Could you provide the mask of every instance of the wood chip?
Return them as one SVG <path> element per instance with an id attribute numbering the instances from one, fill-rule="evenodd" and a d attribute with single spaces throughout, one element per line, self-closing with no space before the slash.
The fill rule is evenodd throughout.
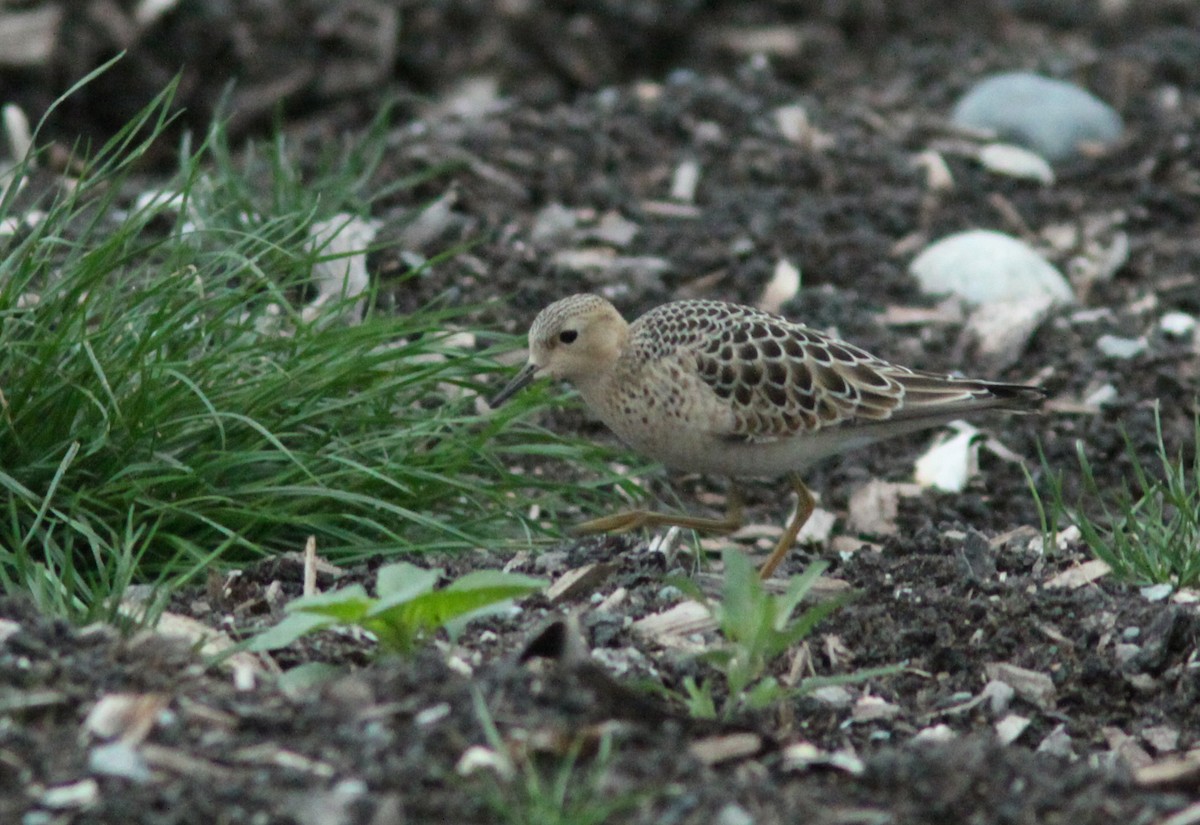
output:
<path id="1" fill-rule="evenodd" d="M 268 669 L 263 663 L 272 661 L 244 651 L 229 652 L 235 647 L 235 643 L 224 633 L 187 616 L 165 611 L 160 617 L 155 630 L 160 635 L 170 637 L 182 637 L 193 647 L 197 647 L 200 654 L 206 657 L 217 657 L 226 654 L 221 660 L 223 666 L 245 671 L 262 672 Z"/>
<path id="2" fill-rule="evenodd" d="M 1135 771 L 1139 768 L 1146 767 L 1153 763 L 1153 759 L 1138 743 L 1135 738 L 1127 734 L 1119 728 L 1114 726 L 1105 726 L 1101 730 L 1111 751 L 1131 770 Z"/>
<path id="3" fill-rule="evenodd" d="M 842 771 L 851 775 L 861 775 L 865 770 L 865 763 L 850 750 L 831 752 L 823 751 L 811 743 L 803 741 L 790 744 L 781 751 L 781 767 L 785 770 L 798 771 L 807 770 L 814 767 L 827 767 Z M 846 821 L 858 821 L 855 819 L 846 819 Z M 847 811 L 843 808 L 842 813 Z"/>
<path id="4" fill-rule="evenodd" d="M 1050 677 L 1042 673 L 1017 666 L 1010 663 L 999 662 L 986 664 L 984 670 L 989 679 L 994 679 L 1004 682 L 1013 688 L 1019 696 L 1045 711 L 1054 707 L 1056 696 L 1056 688 Z"/>
<path id="5" fill-rule="evenodd" d="M 697 190 L 701 175 L 701 167 L 697 161 L 689 158 L 682 161 L 677 166 L 672 177 L 669 198 L 674 201 L 684 203 L 694 203 Z"/>
<path id="6" fill-rule="evenodd" d="M 244 770 L 230 768 L 195 756 L 183 750 L 146 743 L 139 748 L 139 752 L 146 763 L 153 769 L 180 776 L 184 776 L 194 779 L 200 778 L 222 783 L 232 782 L 244 774 Z"/>
<path id="7" fill-rule="evenodd" d="M 1141 738 L 1151 747 L 1160 754 L 1172 752 L 1178 748 L 1180 739 L 1180 730 L 1170 725 L 1156 725 L 1144 729 L 1141 733 Z"/>
<path id="8" fill-rule="evenodd" d="M 1200 802 L 1196 802 L 1164 819 L 1160 820 L 1156 825 L 1197 825 L 1200 821 Z"/>
<path id="9" fill-rule="evenodd" d="M 330 764 L 270 743 L 257 744 L 235 750 L 230 756 L 235 761 L 253 765 L 269 765 L 322 778 L 330 778 L 336 774 L 334 767 Z"/>
<path id="10" fill-rule="evenodd" d="M 591 594 L 616 571 L 617 567 L 615 563 L 604 562 L 590 564 L 568 571 L 553 582 L 546 590 L 546 595 L 552 604 L 557 604 Z"/>
<path id="11" fill-rule="evenodd" d="M 0 66 L 24 68 L 48 65 L 53 54 L 63 16 L 63 7 L 57 3 L 46 3 L 37 8 L 26 10 L 3 10 L 0 14 Z"/>
<path id="12" fill-rule="evenodd" d="M 1050 578 L 1044 585 L 1047 589 L 1078 589 L 1099 579 L 1111 572 L 1110 566 L 1102 560 L 1095 559 L 1060 572 Z"/>
<path id="13" fill-rule="evenodd" d="M 765 311 L 777 314 L 781 312 L 783 305 L 795 298 L 799 291 L 801 282 L 801 274 L 799 269 L 786 259 L 782 259 L 777 262 L 771 279 L 765 286 L 757 304 L 759 308 Z"/>
<path id="14" fill-rule="evenodd" d="M 698 602 L 686 600 L 668 609 L 642 618 L 634 622 L 632 626 L 633 631 L 665 647 L 690 647 L 695 646 L 685 637 L 715 629 L 717 624 L 708 608 Z"/>
<path id="15" fill-rule="evenodd" d="M 628 598 L 628 590 L 624 587 L 618 587 L 596 606 L 596 611 L 607 612 L 611 612 Z"/>
<path id="16" fill-rule="evenodd" d="M 317 594 L 317 544 L 315 535 L 309 535 L 306 541 L 304 553 L 303 596 L 309 597 Z"/>
<path id="17" fill-rule="evenodd" d="M 1144 788 L 1195 787 L 1200 786 L 1200 754 L 1190 754 L 1184 757 L 1172 757 L 1160 760 L 1136 769 L 1133 773 L 1135 783 Z"/>
<path id="18" fill-rule="evenodd" d="M 900 497 L 919 494 L 920 490 L 919 486 L 911 483 L 898 483 L 872 479 L 852 493 L 848 505 L 848 527 L 851 532 L 880 536 L 888 536 L 896 533 Z"/>
<path id="19" fill-rule="evenodd" d="M 743 732 L 731 734 L 721 735 L 698 740 L 689 745 L 688 750 L 691 755 L 705 765 L 711 766 L 756 755 L 762 750 L 763 740 L 758 734 Z"/>
<path id="20" fill-rule="evenodd" d="M 837 519 L 835 514 L 822 508 L 815 508 L 805 523 L 796 538 L 796 542 L 801 545 L 810 544 L 824 544 L 829 540 Z"/>
<path id="21" fill-rule="evenodd" d="M 1039 295 L 1024 300 L 991 302 L 976 309 L 969 317 L 963 333 L 974 344 L 976 361 L 989 371 L 999 371 L 1017 362 L 1025 351 L 1031 337 L 1056 304 L 1055 299 L 1048 295 Z"/>
<path id="22" fill-rule="evenodd" d="M 1008 745 L 1017 740 L 1030 724 L 1030 719 L 1016 714 L 1010 714 L 994 724 L 998 741 L 1003 745 Z"/>
<path id="23" fill-rule="evenodd" d="M 768 539 L 773 542 L 777 541 L 783 532 L 783 528 L 780 524 L 768 523 L 750 523 L 744 525 L 734 532 L 725 537 L 735 541 L 754 541 L 760 539 Z"/>
<path id="24" fill-rule="evenodd" d="M 860 697 L 855 703 L 851 715 L 853 720 L 857 722 L 866 722 L 892 719 L 900 713 L 901 709 L 898 705 L 893 704 L 878 696 L 869 695 Z"/>
<path id="25" fill-rule="evenodd" d="M 131 744 L 141 743 L 152 729 L 160 713 L 169 703 L 169 698 L 161 694 L 110 693 L 100 698 L 93 707 L 84 722 L 84 728 L 93 736 L 104 739 L 117 738 Z"/>
<path id="26" fill-rule="evenodd" d="M 882 320 L 885 325 L 896 327 L 926 327 L 936 325 L 957 325 L 962 324 L 965 316 L 961 299 L 955 298 L 946 300 L 932 308 L 926 307 L 890 306 L 885 310 Z"/>
<path id="27" fill-rule="evenodd" d="M 680 219 L 697 219 L 703 214 L 702 210 L 691 204 L 678 203 L 663 201 L 642 201 L 641 206 L 642 211 L 649 216 Z"/>
<path id="28" fill-rule="evenodd" d="M 771 25 L 767 26 L 733 26 L 722 28 L 716 35 L 716 40 L 727 49 L 741 55 L 761 55 L 781 57 L 795 57 L 800 55 L 807 39 L 807 34 L 801 26 Z"/>

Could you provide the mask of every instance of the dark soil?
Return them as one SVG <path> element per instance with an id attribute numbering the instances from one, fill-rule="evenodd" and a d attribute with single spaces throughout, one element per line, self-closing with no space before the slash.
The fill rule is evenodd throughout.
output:
<path id="1" fill-rule="evenodd" d="M 1082 302 L 1051 315 L 1016 362 L 966 371 L 1046 386 L 1049 412 L 993 424 L 991 433 L 1035 468 L 1039 440 L 1052 467 L 1075 469 L 1075 440 L 1083 438 L 1103 488 L 1117 489 L 1130 472 L 1121 427 L 1142 456 L 1153 452 L 1156 401 L 1168 445 L 1190 445 L 1200 374 L 1196 338 L 1171 338 L 1156 323 L 1168 311 L 1200 314 L 1200 6 L 1185 2 L 779 3 L 330 3 L 182 4 L 145 32 L 118 26 L 127 4 L 70 3 L 52 65 L 0 72 L 0 93 L 35 113 L 117 48 L 131 49 L 119 67 L 57 112 L 47 128 L 68 147 L 76 135 L 104 136 L 181 68 L 189 122 L 205 123 L 231 77 L 236 129 L 254 135 L 285 96 L 285 129 L 310 149 L 364 127 L 385 99 L 398 100 L 382 183 L 445 163 L 446 172 L 379 205 L 378 216 L 399 236 L 412 209 L 449 193 L 450 213 L 407 252 L 431 254 L 464 240 L 473 246 L 415 279 L 400 279 L 413 258 L 384 250 L 371 261 L 398 312 L 442 296 L 481 306 L 481 323 L 519 332 L 548 301 L 584 289 L 604 292 L 630 316 L 680 295 L 755 302 L 780 258 L 801 266 L 805 286 L 784 311 L 901 363 L 946 371 L 976 365 L 960 324 L 888 325 L 889 308 L 936 305 L 918 292 L 905 267 L 925 243 L 962 228 L 989 227 L 1037 241 L 1053 226 L 1075 238 L 1047 253 L 1062 269 L 1125 236 L 1129 254 L 1110 279 L 1076 285 Z M 616 564 L 584 593 L 553 605 L 539 596 L 409 660 L 374 659 L 366 641 L 328 634 L 276 658 L 284 668 L 308 661 L 340 665 L 339 675 L 311 690 L 286 690 L 265 673 L 244 684 L 168 637 L 52 623 L 16 599 L 1 604 L 0 691 L 0 822 L 334 823 L 603 821 L 681 823 L 1200 822 L 1200 615 L 1187 593 L 1155 599 L 1110 577 L 1072 586 L 1047 586 L 1089 558 L 1075 543 L 1042 551 L 1035 504 L 1019 466 L 987 456 L 967 492 L 902 498 L 894 534 L 838 537 L 788 559 L 787 574 L 820 557 L 855 596 L 774 669 L 781 679 L 903 664 L 899 672 L 796 698 L 722 723 L 692 720 L 679 700 L 685 678 L 712 674 L 693 654 L 713 633 L 671 640 L 639 633 L 632 624 L 681 600 L 663 580 L 691 563 L 648 552 L 645 539 L 586 540 L 510 560 L 487 552 L 438 561 L 450 574 L 500 565 L 554 578 L 588 563 Z M 1127 121 L 1126 140 L 1113 152 L 1060 169 L 1052 187 L 999 177 L 948 151 L 954 189 L 931 193 L 914 156 L 955 139 L 943 120 L 956 97 L 984 73 L 1017 67 L 1074 79 L 1117 107 Z M 173 610 L 240 637 L 270 623 L 283 598 L 300 593 L 299 566 L 280 559 L 175 598 Z M 920 437 L 827 462 L 807 479 L 827 509 L 844 516 L 851 495 L 871 478 L 907 479 Z M 125 735 L 149 773 L 114 775 L 106 740 L 83 726 L 98 699 L 116 692 L 159 696 L 142 731 Z M 593 656 L 521 659 L 528 643 L 571 614 Z M 485 114 L 465 117 L 448 110 L 466 79 L 490 78 L 500 91 Z M 808 146 L 781 137 L 773 112 L 800 103 L 820 135 Z M 684 479 L 678 490 L 694 510 L 721 511 L 721 481 Z M 668 199 L 673 172 L 686 160 L 702 170 L 695 203 L 683 209 Z M 1095 343 L 1103 334 L 1148 338 L 1145 352 L 1128 361 L 1103 357 Z M 775 526 L 786 516 L 778 489 L 752 489 L 752 519 Z M 570 769 L 569 815 L 556 819 L 534 805 Z M 576 211 L 574 227 L 534 232 L 553 204 Z M 605 249 L 607 264 L 578 269 L 561 253 Z M 619 216 L 636 230 L 629 240 L 603 234 L 604 216 Z M 497 763 L 484 721 L 498 729 L 512 764 Z M 753 33 L 772 34 L 765 59 L 741 45 Z M 1095 409 L 1079 403 L 1108 383 L 1116 394 Z M 580 415 L 566 410 L 549 425 L 580 427 Z M 1021 719 L 1028 723 L 1010 744 L 997 734 Z M 1031 680 L 1006 699 L 994 687 Z M 370 581 L 372 571 L 354 570 L 342 579 Z"/>

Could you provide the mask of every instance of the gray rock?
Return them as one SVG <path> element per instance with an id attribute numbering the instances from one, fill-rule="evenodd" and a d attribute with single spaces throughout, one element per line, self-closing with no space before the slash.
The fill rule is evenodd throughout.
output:
<path id="1" fill-rule="evenodd" d="M 1114 109 L 1088 92 L 1070 83 L 1026 72 L 1012 72 L 994 75 L 979 82 L 959 100 L 952 113 L 951 120 L 959 126 L 994 130 L 1000 137 L 1030 148 L 1051 162 L 1077 157 L 1080 143 L 1111 144 L 1119 138 L 1123 129 L 1122 119 Z"/>

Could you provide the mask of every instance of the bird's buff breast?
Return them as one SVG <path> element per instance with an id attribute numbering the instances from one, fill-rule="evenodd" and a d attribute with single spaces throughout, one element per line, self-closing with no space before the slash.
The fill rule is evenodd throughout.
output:
<path id="1" fill-rule="evenodd" d="M 753 442 L 724 435 L 734 429 L 730 409 L 708 387 L 692 376 L 681 372 L 668 374 L 665 381 L 614 380 L 609 382 L 577 385 L 583 399 L 591 411 L 627 445 L 636 452 L 677 471 L 744 477 L 776 477 L 804 467 L 821 456 L 809 455 L 802 437 Z M 656 387 L 652 394 L 646 387 Z"/>

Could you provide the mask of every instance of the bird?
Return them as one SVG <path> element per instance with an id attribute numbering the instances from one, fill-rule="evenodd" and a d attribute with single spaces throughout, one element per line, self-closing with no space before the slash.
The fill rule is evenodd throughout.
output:
<path id="1" fill-rule="evenodd" d="M 558 379 L 573 385 L 588 408 L 631 449 L 676 471 L 728 476 L 731 490 L 724 519 L 635 510 L 592 519 L 575 527 L 577 534 L 603 533 L 672 526 L 718 533 L 734 532 L 742 524 L 741 478 L 787 478 L 799 503 L 777 545 L 758 571 L 761 579 L 769 578 L 787 554 L 816 505 L 800 474 L 820 460 L 888 438 L 937 426 L 985 410 L 1035 411 L 1047 395 L 1039 386 L 974 379 L 914 369 L 889 362 L 837 338 L 757 308 L 716 300 L 682 300 L 661 304 L 628 323 L 609 300 L 594 294 L 577 294 L 552 302 L 537 315 L 528 332 L 528 361 L 489 403 L 495 409 L 538 378 Z"/>

